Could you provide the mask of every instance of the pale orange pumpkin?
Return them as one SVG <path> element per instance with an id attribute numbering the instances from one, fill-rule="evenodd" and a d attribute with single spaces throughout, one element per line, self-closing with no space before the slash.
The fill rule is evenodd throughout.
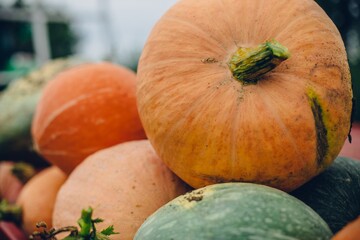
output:
<path id="1" fill-rule="evenodd" d="M 137 112 L 135 93 L 136 89 L 136 76 L 134 72 L 122 66 L 107 62 L 87 63 L 67 70 L 58 75 L 45 86 L 35 112 L 32 128 L 32 134 L 36 150 L 49 161 L 60 168 L 68 174 L 82 161 L 91 154 L 99 150 L 127 141 L 147 138 L 146 137 Z"/>
<path id="2" fill-rule="evenodd" d="M 22 208 L 22 227 L 24 231 L 28 234 L 30 234 L 34 231 L 38 230 L 36 227 L 36 223 L 42 221 L 46 222 L 50 230 L 51 227 L 52 219 L 52 215 L 54 207 L 56 196 L 60 188 L 66 179 L 67 175 L 63 172 L 56 166 L 52 166 L 43 170 L 37 174 L 26 183 L 22 189 L 18 198 L 16 204 Z"/>
<path id="3" fill-rule="evenodd" d="M 58 194 L 53 214 L 53 225 L 57 228 L 73 225 L 77 226 L 77 221 L 81 210 L 90 206 L 94 209 L 94 218 L 100 217 L 105 221 L 96 225 L 98 229 L 102 229 L 110 225 L 114 225 L 115 232 L 119 232 L 118 239 L 116 234 L 114 239 L 132 240 L 137 230 L 146 218 L 167 202 L 184 193 L 188 190 L 188 186 L 181 181 L 176 175 L 171 172 L 159 158 L 153 149 L 148 140 L 143 140 L 123 143 L 97 152 L 84 160 L 70 175 L 67 181 L 61 188 Z"/>
<path id="4" fill-rule="evenodd" d="M 334 24 L 314 0 L 181 0 L 162 17 L 152 31 L 145 46 L 139 63 L 137 93 L 139 114 L 148 138 L 163 161 L 181 178 L 195 188 L 218 182 L 241 181 L 259 183 L 289 191 L 301 185 L 330 165 L 339 152 L 349 132 L 352 107 L 352 94 L 350 74 L 344 45 L 340 35 Z"/>

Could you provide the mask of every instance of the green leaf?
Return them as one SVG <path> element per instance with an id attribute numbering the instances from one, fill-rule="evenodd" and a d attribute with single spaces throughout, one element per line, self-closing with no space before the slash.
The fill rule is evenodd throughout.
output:
<path id="1" fill-rule="evenodd" d="M 104 220 L 100 218 L 97 218 L 92 220 L 94 224 L 95 223 L 100 223 L 104 221 Z"/>
<path id="2" fill-rule="evenodd" d="M 114 228 L 112 224 L 111 226 L 110 226 L 105 229 L 101 231 L 101 234 L 103 234 L 107 236 L 116 234 L 120 234 L 118 232 L 114 232 Z"/>
<path id="3" fill-rule="evenodd" d="M 84 239 L 77 236 L 68 236 L 62 239 L 63 240 L 77 240 Z"/>
<path id="4" fill-rule="evenodd" d="M 111 239 L 107 236 L 100 233 L 99 234 L 98 233 L 94 239 L 95 240 L 109 240 Z"/>
<path id="5" fill-rule="evenodd" d="M 89 236 L 92 228 L 92 221 L 91 217 L 92 217 L 93 210 L 90 206 L 89 208 L 85 209 L 82 210 L 81 217 L 78 221 L 78 223 L 80 227 L 79 236 L 84 237 L 85 237 Z"/>
<path id="6" fill-rule="evenodd" d="M 56 230 L 55 229 L 47 230 L 47 225 L 43 222 L 37 223 L 37 228 L 43 228 L 43 231 L 41 232 L 36 231 L 31 235 L 32 239 L 37 239 L 41 238 L 41 240 L 54 240 L 58 239 L 54 236 L 63 232 L 70 232 L 70 235 L 61 240 L 110 240 L 109 236 L 115 234 L 119 234 L 116 232 L 114 232 L 114 227 L 110 226 L 98 233 L 94 224 L 103 222 L 104 220 L 99 218 L 93 219 L 92 218 L 93 209 L 90 207 L 87 209 L 82 209 L 81 217 L 78 221 L 78 225 L 80 226 L 80 232 L 77 227 L 71 226 L 60 228 Z"/>

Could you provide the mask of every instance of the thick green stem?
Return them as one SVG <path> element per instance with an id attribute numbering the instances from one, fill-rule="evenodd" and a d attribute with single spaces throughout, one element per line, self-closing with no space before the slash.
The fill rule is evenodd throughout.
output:
<path id="1" fill-rule="evenodd" d="M 12 171 L 12 174 L 16 176 L 21 182 L 25 184 L 27 181 L 35 175 L 35 169 L 30 164 L 22 162 L 21 162 L 14 164 L 14 165 L 11 171 Z"/>
<path id="2" fill-rule="evenodd" d="M 1 202 L 0 200 L 0 220 L 4 221 L 8 221 L 13 222 L 17 224 L 19 224 L 21 223 L 22 211 L 21 207 L 17 205 L 8 203 L 6 200 L 2 200 Z"/>
<path id="3" fill-rule="evenodd" d="M 290 54 L 287 48 L 283 46 L 275 40 L 271 40 L 273 41 L 268 41 L 254 48 L 239 48 L 231 58 L 228 64 L 234 78 L 245 83 L 250 84 L 254 84 L 258 81 L 261 76 L 277 67 L 281 62 L 289 58 Z"/>

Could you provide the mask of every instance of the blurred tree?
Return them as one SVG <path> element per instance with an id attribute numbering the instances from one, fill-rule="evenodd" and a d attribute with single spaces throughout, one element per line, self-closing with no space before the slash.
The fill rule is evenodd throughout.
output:
<path id="1" fill-rule="evenodd" d="M 70 26 L 69 23 L 48 23 L 49 36 L 51 53 L 51 58 L 55 58 L 64 57 L 71 55 L 74 53 L 74 48 L 77 41 L 77 38 Z"/>
<path id="2" fill-rule="evenodd" d="M 0 18 L 0 52 L 2 53 L 0 59 L 0 71 L 6 69 L 11 58 L 15 53 L 22 52 L 30 54 L 34 54 L 34 52 L 31 23 L 24 20 L 15 21 L 14 19 L 5 20 Z M 58 22 L 50 22 L 47 23 L 48 28 L 49 40 L 50 44 L 51 58 L 65 57 L 73 54 L 75 45 L 77 41 L 77 38 L 69 23 L 65 21 Z M 17 0 L 13 5 L 13 9 L 22 9 L 29 10 L 29 8 L 24 4 L 22 0 Z M 64 18 L 63 14 L 58 14 L 59 19 Z"/>
<path id="3" fill-rule="evenodd" d="M 350 67 L 352 77 L 354 96 L 355 100 L 355 104 L 354 121 L 360 121 L 360 0 L 316 0 L 334 22 L 340 32 L 345 43 L 349 59 Z"/>
<path id="4" fill-rule="evenodd" d="M 6 68 L 9 60 L 15 52 L 20 52 L 33 53 L 32 41 L 31 32 L 31 24 L 24 22 L 4 21 L 0 21 L 0 29 L 1 33 L 0 38 L 0 50 L 1 54 L 0 61 L 0 71 Z"/>

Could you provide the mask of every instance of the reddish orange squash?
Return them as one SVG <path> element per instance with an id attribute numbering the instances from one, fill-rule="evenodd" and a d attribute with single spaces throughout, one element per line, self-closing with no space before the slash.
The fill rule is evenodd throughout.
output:
<path id="1" fill-rule="evenodd" d="M 36 110 L 32 127 L 32 133 L 36 148 L 41 155 L 67 173 L 71 172 L 78 164 L 91 154 L 101 149 L 126 141 L 146 138 L 139 119 L 136 105 L 135 92 L 136 77 L 134 73 L 126 68 L 109 63 L 94 63 L 90 64 L 84 64 L 61 73 L 44 88 L 42 96 Z"/>
<path id="2" fill-rule="evenodd" d="M 11 169 L 13 168 L 14 164 L 13 162 L 9 161 L 1 161 L 0 164 L 0 200 L 4 199 L 11 203 L 15 202 L 23 186 L 23 184 L 16 176 L 12 174 Z"/>
<path id="3" fill-rule="evenodd" d="M 148 39 L 139 62 L 137 92 L 139 113 L 147 136 L 162 160 L 181 178 L 196 188 L 215 183 L 236 181 L 260 183 L 288 191 L 295 189 L 328 167 L 339 153 L 349 132 L 352 107 L 352 93 L 350 76 L 346 53 L 340 34 L 331 20 L 314 0 L 180 0 L 159 20 Z"/>
<path id="4" fill-rule="evenodd" d="M 115 230 L 120 235 L 114 235 L 114 239 L 128 240 L 132 240 L 137 230 L 146 218 L 166 203 L 178 196 L 184 193 L 188 190 L 187 186 L 174 174 L 169 170 L 159 158 L 150 144 L 148 140 L 142 140 L 123 143 L 100 151 L 90 156 L 75 169 L 61 188 L 58 194 L 53 215 L 53 225 L 57 228 L 67 226 L 76 225 L 78 218 L 78 213 L 84 208 L 91 206 L 94 210 L 94 218 L 100 217 L 106 221 L 97 225 L 98 230 L 113 224 Z"/>
<path id="5" fill-rule="evenodd" d="M 358 240 L 360 237 L 360 215 L 357 219 L 351 222 L 347 225 L 332 238 L 332 240 Z"/>

